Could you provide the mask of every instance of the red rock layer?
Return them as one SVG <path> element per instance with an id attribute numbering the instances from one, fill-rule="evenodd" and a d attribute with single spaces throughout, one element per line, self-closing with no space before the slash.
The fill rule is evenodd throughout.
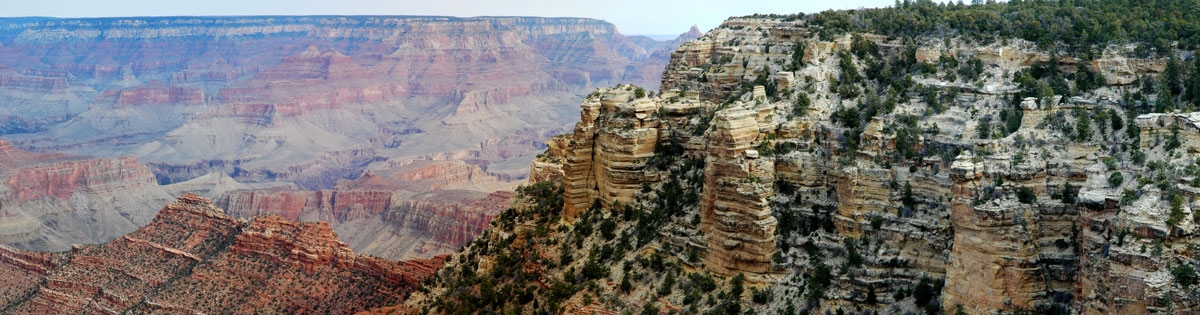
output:
<path id="1" fill-rule="evenodd" d="M 14 170 L 4 184 L 15 192 L 17 201 L 22 202 L 49 197 L 66 198 L 76 192 L 102 193 L 135 188 L 155 184 L 153 175 L 149 169 L 139 164 L 136 157 L 122 157 L 113 159 L 100 159 L 62 162 Z"/>
<path id="2" fill-rule="evenodd" d="M 491 220 L 506 208 L 512 192 L 499 191 L 481 196 L 479 192 L 452 190 L 438 190 L 416 194 L 379 190 L 335 190 L 307 191 L 287 189 L 230 192 L 218 202 L 234 216 L 246 218 L 265 216 L 279 216 L 292 220 L 325 220 L 336 226 L 358 219 L 376 217 L 398 234 L 406 235 L 412 239 L 439 243 L 441 248 L 456 249 L 467 244 L 486 229 Z"/>
<path id="3" fill-rule="evenodd" d="M 153 81 L 148 84 L 132 88 L 121 90 L 109 90 L 105 91 L 97 98 L 96 102 L 101 103 L 115 103 L 117 107 L 126 107 L 163 104 L 203 104 L 205 100 L 205 96 L 203 90 L 199 88 L 174 86 L 157 81 Z"/>
<path id="4" fill-rule="evenodd" d="M 15 148 L 7 142 L 0 140 L 0 219 L 6 224 L 0 225 L 0 243 L 26 250 L 49 251 L 64 251 L 69 249 L 71 244 L 83 243 L 92 244 L 105 242 L 130 232 L 150 221 L 157 209 L 155 205 L 171 199 L 155 182 L 155 175 L 135 157 L 95 158 L 62 154 L 43 154 L 26 152 Z"/>
<path id="5" fill-rule="evenodd" d="M 370 307 L 399 301 L 413 285 L 441 263 L 438 259 L 403 264 L 364 256 L 356 256 L 324 223 L 299 223 L 276 216 L 241 222 L 225 215 L 207 199 L 186 193 L 179 200 L 164 207 L 151 224 L 135 232 L 103 245 L 79 246 L 69 252 L 57 254 L 32 254 L 0 248 L 0 283 L 6 284 L 0 292 L 0 309 L 16 313 L 243 313 L 257 311 L 280 313 L 353 313 Z"/>

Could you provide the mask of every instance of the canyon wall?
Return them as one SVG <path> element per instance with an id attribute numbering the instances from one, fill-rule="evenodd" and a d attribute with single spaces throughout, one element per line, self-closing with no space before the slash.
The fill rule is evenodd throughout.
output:
<path id="1" fill-rule="evenodd" d="M 609 22 L 584 18 L 367 16 L 249 16 L 241 17 L 155 17 L 79 19 L 0 18 L 0 132 L 6 151 L 14 147 L 39 154 L 7 170 L 2 211 L 6 218 L 0 226 L 0 242 L 20 249 L 64 251 L 72 244 L 110 241 L 149 222 L 159 204 L 189 191 L 204 194 L 241 219 L 276 214 L 292 220 L 329 222 L 356 251 L 393 259 L 451 254 L 479 233 L 506 204 L 505 193 L 528 175 L 524 168 L 543 147 L 542 139 L 565 130 L 577 102 L 593 88 L 627 80 L 655 86 L 674 46 L 701 35 L 694 29 L 671 42 L 624 36 Z"/>
<path id="2" fill-rule="evenodd" d="M 167 202 L 171 198 L 156 182 L 149 168 L 140 164 L 136 157 L 94 158 L 61 154 L 34 154 L 17 149 L 7 142 L 0 140 L 0 176 L 4 178 L 0 186 L 0 243 L 26 250 L 51 251 L 66 251 L 72 244 L 105 242 L 130 232 L 148 223 L 157 209 L 153 204 Z"/>
<path id="3" fill-rule="evenodd" d="M 244 189 L 224 192 L 216 203 L 234 217 L 245 218 L 274 215 L 293 220 L 329 223 L 356 252 L 389 259 L 428 258 L 455 252 L 484 230 L 492 219 L 507 208 L 511 193 L 505 190 L 497 190 L 491 193 L 474 190 L 495 187 L 499 180 L 483 173 L 479 167 L 456 161 L 407 160 L 393 162 L 391 168 L 371 170 L 353 181 L 341 181 L 333 189 L 311 191 L 288 188 Z"/>
<path id="4" fill-rule="evenodd" d="M 513 245 L 562 259 L 561 264 L 537 266 L 563 272 L 563 281 L 588 281 L 587 271 L 572 278 L 573 271 L 599 264 L 608 283 L 583 295 L 537 297 L 577 311 L 619 311 L 653 306 L 681 310 L 696 302 L 694 293 L 669 291 L 672 267 L 658 268 L 652 258 L 663 254 L 665 265 L 720 275 L 731 284 L 743 279 L 756 285 L 751 298 L 733 297 L 689 309 L 729 310 L 730 305 L 753 305 L 755 312 L 828 312 L 849 310 L 894 313 L 915 311 L 977 314 L 1002 312 L 1153 313 L 1190 312 L 1196 308 L 1194 244 L 1197 136 L 1200 118 L 1188 112 L 1152 113 L 1173 101 L 1144 95 L 1142 80 L 1169 73 L 1166 57 L 1137 57 L 1132 47 L 1110 46 L 1094 57 L 1056 56 L 1023 40 L 981 43 L 958 37 L 906 39 L 859 33 L 818 35 L 810 20 L 795 17 L 753 16 L 728 19 L 722 26 L 676 49 L 664 73 L 660 92 L 627 85 L 599 89 L 582 102 L 580 120 L 572 133 L 550 138 L 546 151 L 530 165 L 530 178 L 562 184 L 559 233 L 537 234 L 525 226 L 546 220 L 538 203 L 547 191 L 529 191 L 511 216 L 502 216 L 484 235 L 533 239 L 546 246 Z M 484 241 L 472 245 L 462 257 L 485 256 L 451 267 L 487 269 L 493 259 L 504 259 Z M 407 305 L 439 310 L 454 310 L 428 302 L 461 299 L 454 292 L 434 290 Z M 592 224 L 615 222 L 617 239 L 589 237 Z M 557 281 L 553 273 L 540 281 Z"/>
<path id="5" fill-rule="evenodd" d="M 563 130 L 572 113 L 564 104 L 574 104 L 591 88 L 628 80 L 654 86 L 671 48 L 700 34 L 694 29 L 673 42 L 624 37 L 608 22 L 577 18 L 500 17 L 467 18 L 400 16 L 258 16 L 250 17 L 184 17 L 83 19 L 17 18 L 0 20 L 0 95 L 6 138 L 26 150 L 108 156 L 134 155 L 152 165 L 161 184 L 183 181 L 218 170 L 244 182 L 290 181 L 306 189 L 330 188 L 338 179 L 353 179 L 369 164 L 385 159 L 500 146 L 501 153 L 478 157 L 497 164 L 525 165 L 541 147 L 539 134 Z"/>

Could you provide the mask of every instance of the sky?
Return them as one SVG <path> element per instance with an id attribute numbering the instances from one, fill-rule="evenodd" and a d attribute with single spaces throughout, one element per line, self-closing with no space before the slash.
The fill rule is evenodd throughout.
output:
<path id="1" fill-rule="evenodd" d="M 801 12 L 811 13 L 831 9 L 848 9 L 894 5 L 894 0 L 619 0 L 593 1 L 559 0 L 223 0 L 0 0 L 0 16 L 105 17 L 197 15 L 437 15 L 466 17 L 477 16 L 519 16 L 586 17 L 606 20 L 616 25 L 621 33 L 633 35 L 669 35 L 683 33 L 692 25 L 698 25 L 702 32 L 716 27 L 728 17 L 764 13 L 787 14 Z"/>

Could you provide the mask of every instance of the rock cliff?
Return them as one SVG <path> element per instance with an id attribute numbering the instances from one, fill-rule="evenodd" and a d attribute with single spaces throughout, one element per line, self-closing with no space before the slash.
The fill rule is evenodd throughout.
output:
<path id="1" fill-rule="evenodd" d="M 1200 123 L 1190 102 L 1195 56 L 1168 46 L 1150 54 L 1144 46 L 1115 44 L 1062 54 L 1024 38 L 985 40 L 938 31 L 916 36 L 888 28 L 889 14 L 925 16 L 932 5 L 917 3 L 898 8 L 826 12 L 810 15 L 736 17 L 673 52 L 658 92 L 628 85 L 599 89 L 582 101 L 580 120 L 571 133 L 549 138 L 547 148 L 530 166 L 531 183 L 518 189 L 513 209 L 500 215 L 465 251 L 452 257 L 428 290 L 416 294 L 404 304 L 412 312 L 504 311 L 690 313 L 953 313 L 984 314 L 1032 311 L 1050 313 L 1189 313 L 1199 305 L 1194 247 L 1197 137 Z M 1009 6 L 943 6 L 936 10 L 992 12 Z"/>

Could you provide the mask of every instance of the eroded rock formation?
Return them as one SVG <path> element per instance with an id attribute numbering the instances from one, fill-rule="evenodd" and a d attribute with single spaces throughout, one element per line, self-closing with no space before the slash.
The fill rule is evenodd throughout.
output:
<path id="1" fill-rule="evenodd" d="M 200 196 L 187 194 L 163 208 L 149 225 L 106 244 L 78 246 L 67 252 L 54 254 L 38 254 L 0 248 L 0 281 L 3 285 L 3 310 L 14 313 L 89 312 L 213 313 L 262 311 L 292 313 L 326 312 L 343 313 L 360 311 L 372 306 L 394 303 L 439 264 L 441 259 L 408 263 L 398 263 L 377 258 L 355 255 L 346 244 L 339 241 L 327 223 L 300 223 L 277 216 L 270 216 L 248 221 L 231 218 Z"/>
<path id="2" fill-rule="evenodd" d="M 670 42 L 622 36 L 611 23 L 579 18 L 494 17 L 466 18 L 414 17 L 231 17 L 66 19 L 42 18 L 0 20 L 0 90 L 5 138 L 26 149 L 106 156 L 134 155 L 152 164 L 161 184 L 180 182 L 219 170 L 243 182 L 289 181 L 305 189 L 328 189 L 340 179 L 352 179 L 370 164 L 382 160 L 464 150 L 501 151 L 475 157 L 493 163 L 522 167 L 536 154 L 546 133 L 561 133 L 574 113 L 560 105 L 574 104 L 593 87 L 628 80 L 654 87 L 671 48 L 700 34 L 694 30 Z"/>
<path id="3" fill-rule="evenodd" d="M 284 187 L 261 189 L 231 190 L 224 194 L 216 203 L 234 217 L 243 218 L 276 215 L 291 220 L 329 223 L 356 252 L 392 259 L 426 258 L 453 253 L 485 229 L 490 221 L 507 207 L 511 193 L 500 189 L 491 193 L 478 190 L 497 186 L 498 180 L 481 171 L 479 167 L 456 161 L 411 160 L 395 162 L 389 168 L 370 171 L 355 180 L 339 182 L 333 189 L 312 191 Z"/>
<path id="4" fill-rule="evenodd" d="M 1004 312 L 1151 313 L 1190 312 L 1200 301 L 1194 291 L 1197 175 L 1198 118 L 1189 112 L 1143 113 L 1183 107 L 1168 92 L 1138 96 L 1147 78 L 1165 75 L 1170 58 L 1136 58 L 1133 46 L 1110 46 L 1092 58 L 1057 56 L 1023 39 L 981 45 L 961 37 L 909 39 L 860 33 L 829 34 L 804 17 L 749 16 L 735 19 L 674 51 L 658 95 L 629 85 L 600 89 L 583 101 L 581 119 L 573 133 L 549 139 L 548 148 L 530 167 L 531 178 L 550 181 L 524 191 L 513 211 L 507 212 L 447 270 L 442 285 L 461 283 L 466 276 L 497 270 L 496 260 L 516 259 L 508 250 L 536 257 L 560 257 L 556 264 L 527 259 L 521 268 L 538 270 L 542 283 L 588 283 L 586 293 L 534 295 L 534 300 L 585 313 L 643 309 L 721 311 L 750 307 L 761 313 L 868 311 L 872 313 L 936 312 L 979 314 Z M 698 270 L 723 277 L 724 285 L 757 284 L 749 297 L 726 296 L 697 303 Z M 407 304 L 427 310 L 455 310 L 444 302 L 461 300 L 463 293 L 442 286 Z M 554 209 L 554 182 L 562 184 L 562 211 L 546 214 Z M 490 305 L 537 311 L 537 305 L 495 301 Z"/>
<path id="5" fill-rule="evenodd" d="M 157 184 L 149 168 L 138 163 L 138 159 L 133 157 L 107 158 L 93 158 L 62 154 L 34 154 L 17 149 L 7 142 L 0 140 L 0 207 L 0 243 L 26 250 L 53 251 L 66 251 L 72 244 L 104 242 L 133 231 L 149 222 L 156 210 L 154 203 L 166 202 L 170 198 Z"/>

